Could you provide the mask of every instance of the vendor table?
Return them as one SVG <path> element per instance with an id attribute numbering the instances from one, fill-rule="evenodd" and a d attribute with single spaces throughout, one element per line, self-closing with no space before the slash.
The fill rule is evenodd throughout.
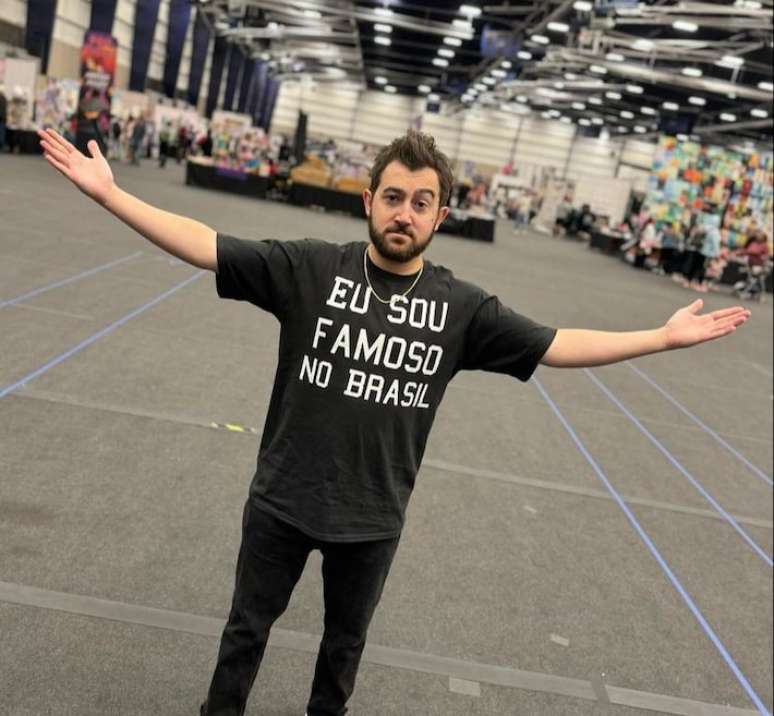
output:
<path id="1" fill-rule="evenodd" d="M 261 198 L 265 198 L 268 190 L 272 187 L 272 179 L 224 167 L 211 166 L 192 161 L 188 161 L 186 165 L 186 184 L 208 189 L 212 189 Z"/>

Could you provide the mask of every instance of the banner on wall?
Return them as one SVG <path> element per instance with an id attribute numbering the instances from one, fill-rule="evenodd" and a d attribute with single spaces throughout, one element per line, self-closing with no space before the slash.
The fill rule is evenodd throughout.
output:
<path id="1" fill-rule="evenodd" d="M 109 34 L 96 31 L 87 31 L 80 54 L 81 64 L 81 84 L 79 96 L 76 138 L 76 145 L 81 151 L 86 152 L 86 144 L 91 139 L 96 139 L 103 149 L 110 127 L 111 103 L 112 90 L 115 74 L 117 55 L 117 40 Z"/>

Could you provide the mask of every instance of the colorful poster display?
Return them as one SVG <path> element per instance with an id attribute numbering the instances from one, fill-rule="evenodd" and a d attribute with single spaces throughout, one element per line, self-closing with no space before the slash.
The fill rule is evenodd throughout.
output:
<path id="1" fill-rule="evenodd" d="M 692 215 L 715 216 L 723 231 L 723 238 L 730 248 L 744 244 L 752 229 L 770 229 L 772 221 L 772 181 L 774 166 L 772 154 L 752 151 L 744 153 L 720 147 L 680 141 L 673 137 L 663 135 L 655 154 L 645 203 L 658 224 L 679 222 L 686 226 L 690 226 Z"/>
<path id="2" fill-rule="evenodd" d="M 117 59 L 117 40 L 109 34 L 95 31 L 87 31 L 81 51 L 81 84 L 78 107 L 78 138 L 88 135 L 88 139 L 95 138 L 95 127 L 104 138 L 108 135 L 110 126 L 111 98 Z"/>

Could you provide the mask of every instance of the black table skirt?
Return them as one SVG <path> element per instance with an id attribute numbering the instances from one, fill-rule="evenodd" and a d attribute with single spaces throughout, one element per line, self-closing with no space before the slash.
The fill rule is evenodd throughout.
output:
<path id="1" fill-rule="evenodd" d="M 458 219 L 450 215 L 441 225 L 438 229 L 439 233 L 444 233 L 462 236 L 462 237 L 487 242 L 494 242 L 495 228 L 495 221 L 491 220 L 474 217 L 468 217 L 464 219 Z"/>
<path id="2" fill-rule="evenodd" d="M 14 129 L 6 128 L 6 142 L 11 152 L 17 151 L 23 154 L 42 154 L 43 151 L 40 145 L 40 140 L 35 130 L 31 130 Z"/>
<path id="3" fill-rule="evenodd" d="M 295 182 L 290 186 L 288 198 L 290 203 L 299 206 L 319 206 L 328 211 L 336 211 L 345 213 L 355 217 L 362 218 L 366 217 L 362 196 L 358 193 L 345 192 L 329 188 Z"/>
<path id="4" fill-rule="evenodd" d="M 597 248 L 608 254 L 616 254 L 626 240 L 624 237 L 609 234 L 599 231 L 592 231 L 589 243 L 589 248 Z"/>
<path id="5" fill-rule="evenodd" d="M 186 184 L 208 189 L 212 189 L 261 198 L 265 198 L 268 190 L 271 188 L 272 182 L 270 178 L 262 177 L 256 175 L 222 167 L 204 165 L 189 161 L 186 165 Z"/>

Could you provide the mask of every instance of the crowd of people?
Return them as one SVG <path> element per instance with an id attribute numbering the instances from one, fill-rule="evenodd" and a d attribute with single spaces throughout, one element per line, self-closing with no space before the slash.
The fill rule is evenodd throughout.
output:
<path id="1" fill-rule="evenodd" d="M 730 247 L 724 239 L 718 215 L 694 212 L 686 224 L 678 221 L 658 226 L 656 221 L 645 208 L 638 216 L 629 219 L 633 237 L 623 248 L 634 266 L 649 269 L 661 275 L 668 275 L 685 287 L 701 292 L 707 292 L 720 280 L 726 267 L 732 261 L 738 263 L 749 280 L 761 279 L 770 269 L 770 239 L 765 230 L 754 223 L 750 228 L 744 241 Z"/>

